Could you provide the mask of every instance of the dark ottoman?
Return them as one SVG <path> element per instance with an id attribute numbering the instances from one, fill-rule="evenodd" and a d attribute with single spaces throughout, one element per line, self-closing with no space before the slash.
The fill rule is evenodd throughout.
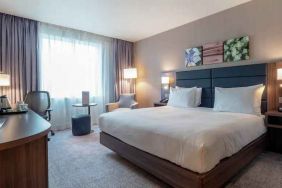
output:
<path id="1" fill-rule="evenodd" d="M 87 134 L 90 134 L 91 130 L 91 122 L 90 115 L 76 115 L 78 116 L 73 116 L 72 119 L 72 134 L 75 136 L 79 136 Z"/>

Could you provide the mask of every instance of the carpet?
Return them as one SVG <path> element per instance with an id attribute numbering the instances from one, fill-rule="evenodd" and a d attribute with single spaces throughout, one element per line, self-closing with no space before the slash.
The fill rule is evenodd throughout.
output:
<path id="1" fill-rule="evenodd" d="M 48 148 L 49 152 L 49 187 L 52 188 L 158 188 L 169 187 L 169 186 L 119 156 L 99 143 L 99 130 L 96 128 L 94 133 L 84 136 L 74 137 L 70 130 L 56 132 L 55 136 L 51 137 Z M 246 168 L 242 171 L 234 178 L 230 182 L 226 187 L 231 188 L 278 188 L 282 187 L 282 155 L 269 152 L 265 152 L 259 156 Z"/>

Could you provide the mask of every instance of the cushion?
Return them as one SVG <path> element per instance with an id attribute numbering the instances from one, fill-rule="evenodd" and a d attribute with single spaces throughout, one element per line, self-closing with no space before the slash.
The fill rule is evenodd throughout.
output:
<path id="1" fill-rule="evenodd" d="M 119 102 L 119 107 L 122 108 L 130 108 L 130 107 L 134 102 L 135 104 L 135 102 L 134 98 L 135 94 L 124 94 L 120 95 L 120 98 L 118 104 Z"/>
<path id="2" fill-rule="evenodd" d="M 181 107 L 195 107 L 195 102 L 196 88 L 192 88 L 182 89 L 171 88 L 169 96 L 168 104 L 167 104 L 168 106 Z"/>
<path id="3" fill-rule="evenodd" d="M 215 98 L 213 111 L 220 111 L 233 112 L 250 114 L 261 115 L 261 102 L 262 96 L 264 89 L 265 85 L 264 87 L 261 83 L 260 85 L 256 85 L 247 87 L 227 88 L 225 88 L 215 87 Z"/>

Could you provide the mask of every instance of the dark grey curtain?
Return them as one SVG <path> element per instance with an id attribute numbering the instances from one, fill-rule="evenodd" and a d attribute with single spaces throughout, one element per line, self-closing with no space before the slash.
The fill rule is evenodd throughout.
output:
<path id="1" fill-rule="evenodd" d="M 123 76 L 123 69 L 128 68 L 130 68 L 134 67 L 133 56 L 133 43 L 131 42 L 121 40 L 117 39 L 114 39 L 113 43 L 114 47 L 113 48 L 114 54 L 115 74 L 115 100 L 119 100 L 118 99 L 121 93 L 135 93 L 135 81 L 133 80 L 134 81 L 125 80 Z"/>
<path id="2" fill-rule="evenodd" d="M 27 19 L 9 15 L 0 13 L 0 72 L 10 74 L 11 80 L 11 87 L 1 88 L 1 94 L 6 94 L 12 103 L 15 103 L 16 101 L 23 100 L 26 93 L 33 90 L 38 90 L 39 85 L 38 76 L 38 68 L 37 34 L 38 29 L 37 22 L 32 20 Z"/>

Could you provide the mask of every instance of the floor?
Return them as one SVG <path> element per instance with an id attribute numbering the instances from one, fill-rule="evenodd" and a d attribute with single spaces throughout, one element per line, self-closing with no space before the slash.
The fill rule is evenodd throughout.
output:
<path id="1" fill-rule="evenodd" d="M 51 141 L 49 143 L 49 187 L 52 188 L 152 188 L 169 187 L 169 186 L 120 157 L 110 150 L 99 144 L 99 130 L 96 128 L 94 133 L 85 136 L 73 137 L 70 130 L 57 132 L 55 136 L 51 137 Z M 229 188 L 278 188 L 282 187 L 282 155 L 268 152 L 262 154 L 236 177 L 225 187 Z"/>

